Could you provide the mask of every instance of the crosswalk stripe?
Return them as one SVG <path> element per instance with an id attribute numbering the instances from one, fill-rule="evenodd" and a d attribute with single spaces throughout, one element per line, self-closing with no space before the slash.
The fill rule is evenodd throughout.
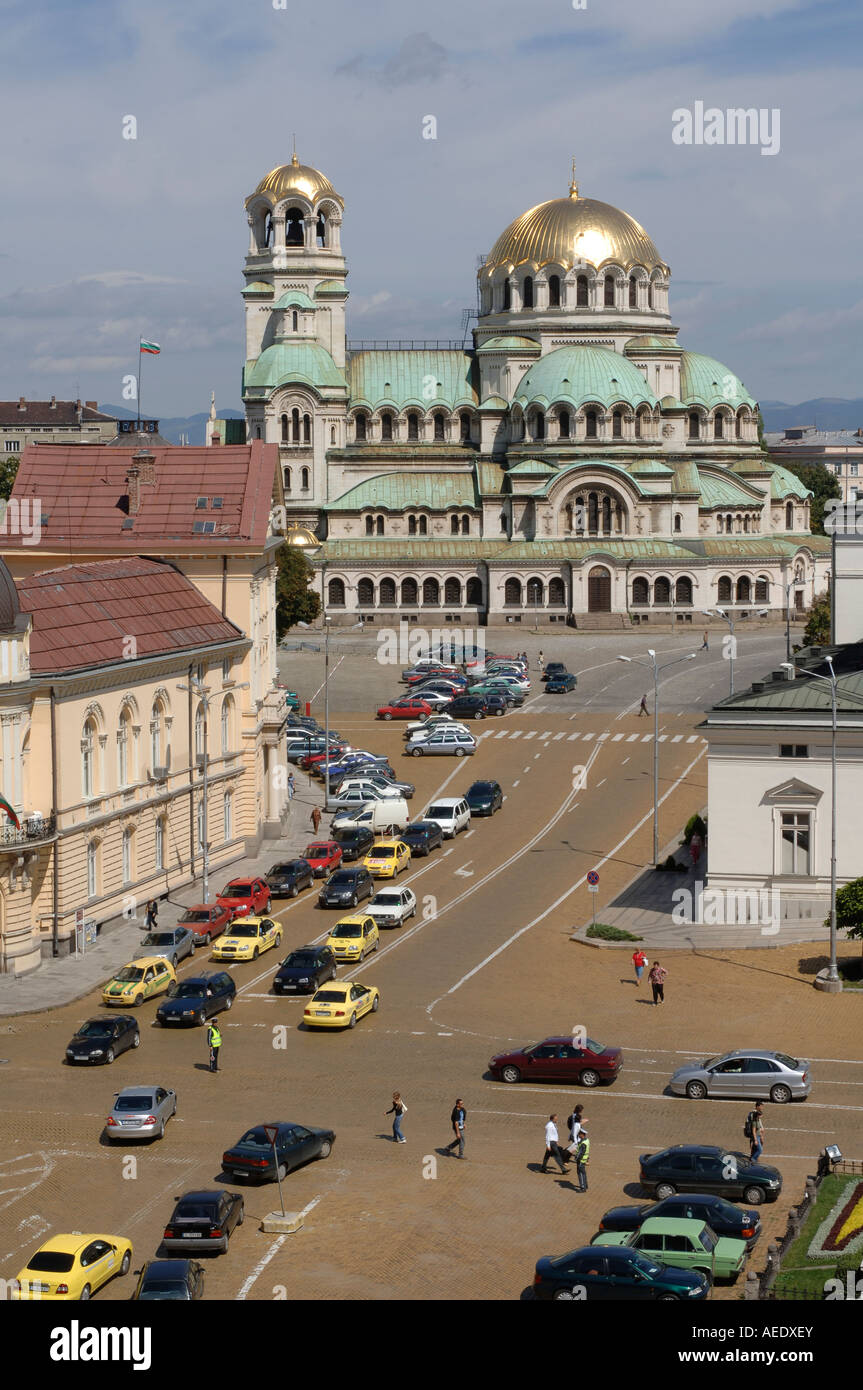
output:
<path id="1" fill-rule="evenodd" d="M 690 735 L 685 741 L 689 744 L 696 742 L 698 739 L 697 735 Z"/>
<path id="2" fill-rule="evenodd" d="M 609 731 L 607 730 L 600 733 L 597 737 L 597 741 L 603 741 L 608 739 L 609 735 Z"/>
<path id="3" fill-rule="evenodd" d="M 522 730 L 512 730 L 510 736 L 514 739 L 521 737 Z"/>
<path id="4" fill-rule="evenodd" d="M 641 740 L 642 744 L 652 740 L 653 736 L 652 734 L 647 734 L 649 735 L 642 736 Z"/>
<path id="5" fill-rule="evenodd" d="M 618 742 L 624 739 L 625 735 L 622 733 L 618 733 L 612 736 L 612 742 Z"/>
<path id="6" fill-rule="evenodd" d="M 552 741 L 558 741 L 562 740 L 565 736 L 565 731 L 563 731 L 555 734 Z"/>
<path id="7" fill-rule="evenodd" d="M 659 736 L 659 740 L 657 740 L 661 743 L 666 741 L 668 737 L 668 736 L 663 734 Z"/>
<path id="8" fill-rule="evenodd" d="M 500 739 L 508 737 L 510 731 L 506 729 L 501 730 L 494 734 L 495 739 Z"/>
<path id="9" fill-rule="evenodd" d="M 594 732 L 585 732 L 583 736 L 584 741 L 591 741 L 594 737 Z"/>
<path id="10" fill-rule="evenodd" d="M 572 733 L 567 736 L 567 741 L 573 741 L 578 739 L 581 735 L 580 731 Z"/>
<path id="11" fill-rule="evenodd" d="M 526 732 L 524 736 L 526 740 L 534 738 L 536 735 L 536 730 L 531 730 Z"/>
<path id="12" fill-rule="evenodd" d="M 541 740 L 547 739 L 551 738 L 552 730 L 542 732 L 539 736 Z"/>
<path id="13" fill-rule="evenodd" d="M 632 734 L 627 737 L 627 743 L 631 743 L 638 740 L 640 736 L 637 734 Z"/>

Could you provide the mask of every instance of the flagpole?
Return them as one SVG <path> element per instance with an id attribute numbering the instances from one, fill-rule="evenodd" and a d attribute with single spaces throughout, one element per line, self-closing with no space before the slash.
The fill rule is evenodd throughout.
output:
<path id="1" fill-rule="evenodd" d="M 142 360 L 144 355 L 141 349 L 142 340 L 139 333 L 138 366 L 137 380 L 138 408 L 138 416 L 139 432 L 141 428 L 142 413 L 141 410 L 141 396 L 140 387 Z"/>

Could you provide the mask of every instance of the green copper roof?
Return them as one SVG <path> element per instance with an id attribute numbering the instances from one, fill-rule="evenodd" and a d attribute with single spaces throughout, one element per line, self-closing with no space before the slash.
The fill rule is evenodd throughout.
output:
<path id="1" fill-rule="evenodd" d="M 593 556 L 600 557 L 604 554 L 617 560 L 638 559 L 643 561 L 656 560 L 689 564 L 693 558 L 686 549 L 671 542 L 652 538 L 618 540 L 593 538 L 581 540 L 570 538 L 542 539 L 510 543 L 505 553 L 497 555 L 495 560 L 518 565 L 540 561 L 550 562 L 571 561 L 575 563 L 584 563 Z"/>
<path id="2" fill-rule="evenodd" d="M 267 348 L 258 358 L 244 379 L 244 390 L 255 388 L 273 389 L 285 383 L 301 382 L 317 388 L 346 387 L 345 378 L 336 366 L 329 352 L 318 344 L 307 339 L 294 342 L 280 341 Z"/>
<path id="3" fill-rule="evenodd" d="M 508 470 L 510 475 L 544 476 L 557 471 L 557 465 L 540 460 L 532 458 L 522 461 Z"/>
<path id="4" fill-rule="evenodd" d="M 476 404 L 478 398 L 472 383 L 473 358 L 468 354 L 457 350 L 425 350 L 385 351 L 370 350 L 353 353 L 350 362 L 350 391 L 352 408 L 361 404 L 375 410 L 387 404 L 398 410 L 413 404 L 424 412 L 439 404 L 451 409 Z"/>
<path id="5" fill-rule="evenodd" d="M 689 460 L 682 460 L 674 466 L 674 492 L 680 494 L 693 494 L 698 495 L 700 490 L 698 472 L 693 461 Z"/>
<path id="6" fill-rule="evenodd" d="M 533 339 L 517 335 L 500 335 L 491 338 L 479 345 L 476 352 L 514 352 L 521 354 L 530 351 L 538 353 L 541 351 L 541 345 Z"/>
<path id="7" fill-rule="evenodd" d="M 315 289 L 315 298 L 323 297 L 347 295 L 348 291 L 343 280 L 330 279 L 320 282 Z"/>
<path id="8" fill-rule="evenodd" d="M 764 495 L 751 487 L 738 482 L 735 478 L 727 473 L 717 474 L 691 465 L 695 471 L 701 496 L 701 504 L 706 507 L 724 506 L 726 505 L 751 507 L 764 501 Z"/>
<path id="9" fill-rule="evenodd" d="M 757 404 L 738 377 L 716 359 L 700 354 L 684 351 L 680 359 L 681 384 L 680 389 L 681 400 L 686 403 L 699 403 L 708 408 L 724 403 L 735 409 L 743 403 L 753 408 Z"/>
<path id="10" fill-rule="evenodd" d="M 626 465 L 627 471 L 631 476 L 650 475 L 660 476 L 664 475 L 669 476 L 674 473 L 674 469 L 658 460 L 653 459 L 639 458 Z"/>
<path id="11" fill-rule="evenodd" d="M 268 283 L 260 281 L 256 281 L 246 285 L 243 291 L 244 294 L 249 293 L 272 293 L 274 287 Z"/>
<path id="12" fill-rule="evenodd" d="M 273 306 L 274 309 L 282 309 L 291 307 L 314 308 L 313 302 L 305 292 L 298 290 L 290 290 L 285 292 Z"/>
<path id="13" fill-rule="evenodd" d="M 504 469 L 498 464 L 490 462 L 478 462 L 476 466 L 477 485 L 481 496 L 500 496 L 504 489 L 506 475 Z"/>
<path id="14" fill-rule="evenodd" d="M 398 513 L 412 507 L 425 507 L 434 510 L 442 510 L 452 507 L 477 507 L 478 499 L 473 473 L 450 471 L 421 471 L 413 469 L 390 474 L 382 474 L 359 483 L 325 508 L 330 512 L 355 512 L 368 508 L 378 508 Z"/>
<path id="15" fill-rule="evenodd" d="M 624 349 L 625 353 L 647 349 L 660 349 L 667 353 L 671 352 L 675 354 L 683 353 L 683 349 L 671 336 L 648 334 L 634 337 L 626 342 Z"/>
<path id="16" fill-rule="evenodd" d="M 595 479 L 597 473 L 610 472 L 627 481 L 637 492 L 639 496 L 650 497 L 653 493 L 642 484 L 639 478 L 635 477 L 623 466 L 605 459 L 589 458 L 578 462 L 560 466 L 556 472 L 549 476 L 530 493 L 535 497 L 547 496 L 552 487 L 556 487 L 560 480 L 566 476 L 569 483 L 575 487 L 579 486 L 579 474 L 587 475 L 583 485 L 588 492 Z"/>
<path id="17" fill-rule="evenodd" d="M 490 412 L 504 411 L 508 409 L 508 401 L 497 395 L 491 395 L 484 400 L 479 408 L 483 411 L 492 411 Z"/>
<path id="18" fill-rule="evenodd" d="M 644 403 L 655 406 L 656 400 L 638 369 L 623 356 L 609 349 L 577 345 L 557 349 L 541 358 L 524 375 L 516 388 L 514 399 L 523 409 L 534 403 L 545 407 L 556 402 L 568 403 L 575 408 L 591 401 L 607 407 L 620 401 L 634 406 Z"/>
<path id="19" fill-rule="evenodd" d="M 686 546 L 712 560 L 735 559 L 786 559 L 796 556 L 799 551 L 809 549 L 813 554 L 824 555 L 830 552 L 830 540 L 826 537 L 803 535 L 798 537 L 771 535 L 755 535 L 749 534 L 688 541 Z"/>
<path id="20" fill-rule="evenodd" d="M 813 495 L 797 476 L 782 466 L 776 465 L 773 469 L 770 482 L 770 492 L 771 498 L 776 500 L 785 499 L 792 496 L 804 500 Z"/>
<path id="21" fill-rule="evenodd" d="M 769 477 L 772 470 L 772 465 L 768 456 L 764 453 L 759 452 L 758 454 L 733 461 L 730 467 L 735 474 Z"/>
<path id="22" fill-rule="evenodd" d="M 430 563 L 475 566 L 477 560 L 488 559 L 509 546 L 508 541 L 486 541 L 470 538 L 429 537 L 411 537 L 409 541 L 404 537 L 380 538 L 365 537 L 354 540 L 330 539 L 325 542 L 314 563 L 326 560 L 328 567 L 341 563 L 348 565 L 362 564 L 413 569 Z"/>

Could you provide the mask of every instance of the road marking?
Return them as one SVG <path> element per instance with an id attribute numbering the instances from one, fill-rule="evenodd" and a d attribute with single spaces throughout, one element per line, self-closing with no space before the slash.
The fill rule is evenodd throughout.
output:
<path id="1" fill-rule="evenodd" d="M 495 739 L 499 740 L 508 737 L 509 731 L 505 729 L 499 731 L 494 734 Z"/>
<path id="2" fill-rule="evenodd" d="M 684 736 L 679 734 L 672 737 L 672 743 L 678 743 L 683 741 Z"/>
<path id="3" fill-rule="evenodd" d="M 552 734 L 551 730 L 541 732 L 538 737 L 542 740 L 551 738 Z"/>
<path id="4" fill-rule="evenodd" d="M 658 742 L 662 743 L 665 742 L 668 736 L 664 734 L 663 734 L 659 736 Z"/>
<path id="5" fill-rule="evenodd" d="M 624 739 L 625 735 L 621 733 L 617 733 L 612 736 L 612 742 L 619 742 Z"/>
<path id="6" fill-rule="evenodd" d="M 522 734 L 522 730 L 517 729 L 510 731 L 510 737 L 513 739 L 519 738 Z"/>
<path id="7" fill-rule="evenodd" d="M 628 744 L 636 741 L 639 739 L 639 735 L 636 733 L 628 735 L 626 740 Z"/>
<path id="8" fill-rule="evenodd" d="M 567 741 L 573 741 L 577 740 L 580 736 L 580 731 L 576 731 L 567 735 Z"/>
<path id="9" fill-rule="evenodd" d="M 641 742 L 644 743 L 648 742 L 652 740 L 653 736 L 652 734 L 649 734 L 641 737 Z"/>
<path id="10" fill-rule="evenodd" d="M 564 731 L 554 734 L 553 741 L 558 741 L 562 740 L 566 736 Z"/>
<path id="11" fill-rule="evenodd" d="M 630 760 L 630 759 L 631 758 L 627 757 L 626 758 L 622 760 L 621 766 L 623 766 L 627 764 Z"/>
<path id="12" fill-rule="evenodd" d="M 594 734 L 591 730 L 591 732 L 585 732 L 583 736 L 585 742 L 592 740 L 594 738 Z"/>
<path id="13" fill-rule="evenodd" d="M 524 734 L 525 740 L 531 739 L 536 736 L 536 730 L 530 730 Z"/>
<path id="14" fill-rule="evenodd" d="M 512 784 L 513 788 L 517 787 L 520 783 L 520 779 L 516 779 Z"/>
<path id="15" fill-rule="evenodd" d="M 691 744 L 698 741 L 698 735 L 692 735 L 686 738 L 686 743 Z"/>
<path id="16" fill-rule="evenodd" d="M 523 773 L 528 773 L 531 769 L 532 765 L 528 765 L 523 768 Z"/>
<path id="17" fill-rule="evenodd" d="M 474 862 L 468 860 L 466 864 L 456 869 L 454 873 L 459 876 L 470 877 L 474 876 L 474 871 L 467 866 Z"/>

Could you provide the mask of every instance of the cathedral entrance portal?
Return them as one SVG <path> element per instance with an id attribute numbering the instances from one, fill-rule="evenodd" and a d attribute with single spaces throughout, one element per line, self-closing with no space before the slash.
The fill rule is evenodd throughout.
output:
<path id="1" fill-rule="evenodd" d="M 600 566 L 596 566 L 588 574 L 588 609 L 589 613 L 611 611 L 611 575 L 607 568 Z"/>

